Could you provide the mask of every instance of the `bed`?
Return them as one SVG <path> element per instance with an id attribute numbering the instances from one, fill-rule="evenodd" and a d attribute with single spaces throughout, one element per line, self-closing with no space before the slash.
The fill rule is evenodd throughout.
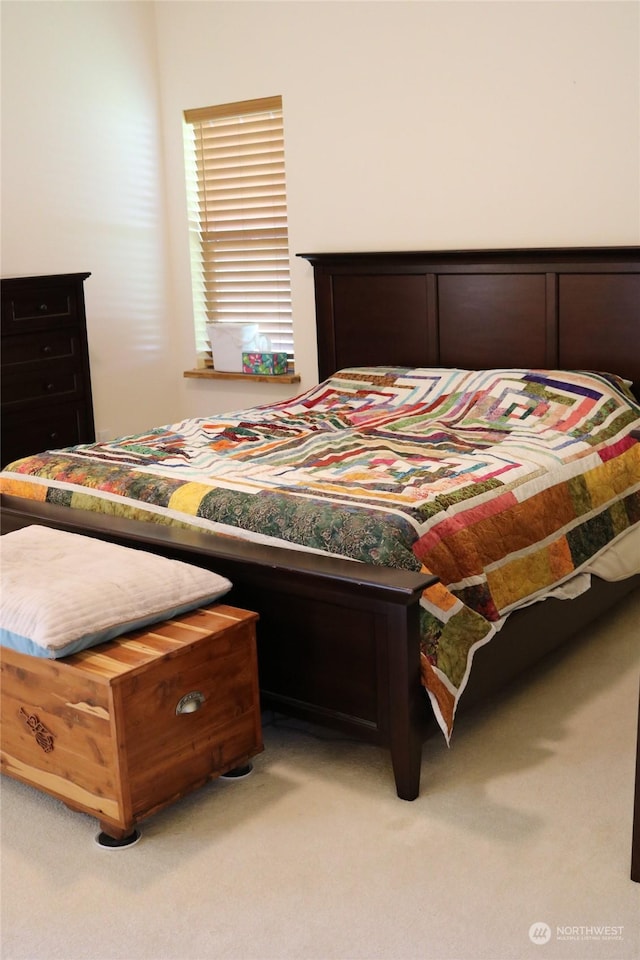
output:
<path id="1" fill-rule="evenodd" d="M 435 728 L 451 739 L 455 714 L 499 690 L 628 594 L 640 581 L 634 567 L 640 523 L 640 410 L 637 404 L 640 375 L 640 247 L 503 251 L 310 254 L 316 299 L 319 384 L 299 397 L 276 405 L 157 428 L 144 436 L 35 455 L 3 470 L 2 531 L 38 522 L 189 560 L 227 576 L 234 585 L 229 601 L 260 613 L 258 642 L 262 707 L 327 725 L 389 748 L 398 796 L 409 801 L 419 794 L 423 739 Z M 540 523 L 542 515 L 558 521 L 553 529 Z M 89 470 L 89 453 L 96 458 L 97 472 Z M 540 507 L 548 493 L 553 505 Z"/>

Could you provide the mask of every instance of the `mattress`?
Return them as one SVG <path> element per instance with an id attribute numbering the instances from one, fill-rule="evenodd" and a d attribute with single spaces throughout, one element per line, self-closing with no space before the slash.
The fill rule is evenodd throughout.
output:
<path id="1" fill-rule="evenodd" d="M 112 441 L 41 453 L 9 465 L 0 476 L 0 489 L 9 494 L 115 515 L 183 526 L 391 567 L 433 572 L 441 582 L 425 591 L 421 602 L 422 678 L 443 731 L 449 737 L 457 703 L 466 683 L 475 650 L 490 639 L 513 610 L 559 591 L 568 595 L 584 586 L 606 554 L 619 551 L 637 559 L 640 551 L 628 548 L 640 534 L 640 445 L 630 434 L 640 427 L 640 410 L 623 380 L 606 373 L 528 370 L 473 371 L 454 369 L 374 367 L 345 369 L 296 398 L 215 417 L 191 419 Z"/>

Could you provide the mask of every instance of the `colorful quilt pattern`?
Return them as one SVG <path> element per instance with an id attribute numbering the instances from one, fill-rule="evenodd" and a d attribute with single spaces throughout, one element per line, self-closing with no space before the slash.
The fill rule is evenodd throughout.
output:
<path id="1" fill-rule="evenodd" d="M 193 419 L 116 440 L 47 452 L 15 462 L 0 475 L 0 489 L 9 494 L 159 523 L 181 524 L 241 537 L 351 558 L 355 561 L 432 572 L 441 580 L 422 597 L 422 676 L 445 737 L 450 738 L 456 705 L 467 680 L 474 651 L 492 637 L 509 611 L 541 597 L 587 565 L 600 552 L 640 522 L 640 445 L 629 433 L 640 426 L 640 410 L 623 382 L 610 375 L 560 371 L 375 368 L 349 368 L 292 400 L 209 418 Z"/>

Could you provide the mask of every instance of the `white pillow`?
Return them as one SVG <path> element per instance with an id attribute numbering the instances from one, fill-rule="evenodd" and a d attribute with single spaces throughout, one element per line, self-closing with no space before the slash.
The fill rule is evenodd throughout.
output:
<path id="1" fill-rule="evenodd" d="M 0 596 L 0 643 L 19 652 L 42 657 L 60 658 L 114 638 L 119 635 L 209 604 L 227 592 L 233 584 L 222 576 L 186 563 L 76 534 L 34 525 L 0 536 L 1 591 Z"/>

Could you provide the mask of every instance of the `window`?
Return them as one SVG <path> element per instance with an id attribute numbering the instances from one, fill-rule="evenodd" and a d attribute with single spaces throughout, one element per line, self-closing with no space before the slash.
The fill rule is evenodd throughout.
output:
<path id="1" fill-rule="evenodd" d="M 185 146 L 196 342 L 198 354 L 210 349 L 205 325 L 209 321 L 229 322 L 245 320 L 259 323 L 261 334 L 269 337 L 273 351 L 285 351 L 293 358 L 293 346 L 282 111 L 281 96 L 185 111 Z"/>

